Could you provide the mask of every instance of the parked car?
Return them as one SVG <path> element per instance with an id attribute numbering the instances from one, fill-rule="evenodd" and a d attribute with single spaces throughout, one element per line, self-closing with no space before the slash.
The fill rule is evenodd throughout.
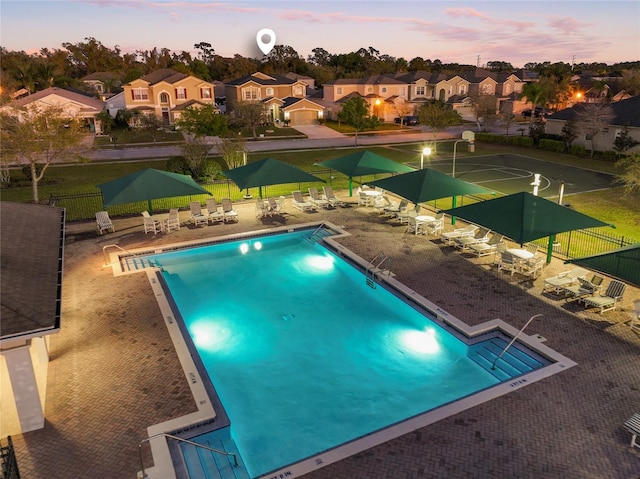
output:
<path id="1" fill-rule="evenodd" d="M 398 117 L 394 119 L 395 123 L 400 124 L 413 126 L 419 124 L 418 117 L 416 116 L 405 116 L 403 117 Z"/>
<path id="2" fill-rule="evenodd" d="M 549 116 L 554 113 L 553 112 L 553 111 L 540 107 L 536 107 L 535 110 L 535 117 L 545 117 Z M 521 112 L 522 117 L 531 117 L 532 111 L 531 109 L 526 109 Z"/>

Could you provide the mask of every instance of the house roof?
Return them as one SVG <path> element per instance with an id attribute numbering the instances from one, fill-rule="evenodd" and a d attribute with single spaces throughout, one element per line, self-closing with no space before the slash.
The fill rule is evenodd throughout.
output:
<path id="1" fill-rule="evenodd" d="M 467 71 L 457 75 L 471 83 L 479 83 L 484 80 L 488 78 L 497 81 L 497 73 L 493 72 L 480 68 L 476 68 L 475 70 Z"/>
<path id="2" fill-rule="evenodd" d="M 317 107 L 320 111 L 324 108 L 322 106 L 310 100 L 305 98 L 291 97 L 287 97 L 283 99 L 283 103 L 281 107 L 283 110 L 288 108 L 296 104 L 301 102 L 305 102 L 312 105 Z"/>
<path id="3" fill-rule="evenodd" d="M 405 84 L 406 82 L 390 76 L 382 75 L 373 75 L 368 77 L 358 78 L 347 78 L 334 80 L 333 82 L 328 82 L 324 85 L 331 85 L 350 84 L 348 85 L 359 84 L 373 85 L 384 84 Z"/>
<path id="4" fill-rule="evenodd" d="M 622 126 L 626 125 L 632 127 L 640 127 L 640 96 L 634 96 L 634 97 L 616 102 L 606 104 L 611 107 L 614 117 L 610 124 Z M 550 120 L 565 120 L 576 119 L 577 115 L 586 108 L 590 104 L 581 103 L 571 108 L 568 108 L 555 113 L 546 119 Z"/>
<path id="5" fill-rule="evenodd" d="M 184 73 L 180 73 L 172 69 L 160 69 L 147 74 L 139 79 L 146 81 L 151 85 L 154 85 L 163 81 L 172 84 L 190 76 Z"/>
<path id="6" fill-rule="evenodd" d="M 60 314 L 64 237 L 64 209 L 36 204 L 7 202 L 3 200 L 0 204 L 0 255 L 2 259 L 0 270 L 0 285 L 2 292 L 0 299 L 0 340 L 33 334 L 41 335 L 60 328 Z"/>
<path id="7" fill-rule="evenodd" d="M 243 85 L 249 82 L 254 82 L 260 85 L 266 86 L 289 85 L 300 82 L 300 80 L 290 78 L 280 75 L 267 75 L 257 72 L 250 75 L 232 80 L 225 83 L 226 85 L 235 86 Z"/>
<path id="8" fill-rule="evenodd" d="M 86 76 L 81 79 L 83 81 L 102 81 L 117 80 L 119 79 L 119 75 L 115 73 L 111 72 L 95 72 Z"/>
<path id="9" fill-rule="evenodd" d="M 174 111 L 179 111 L 184 110 L 195 105 L 205 106 L 209 104 L 202 102 L 201 102 L 197 100 L 191 99 L 173 108 Z M 216 107 L 214 104 L 214 109 L 216 109 Z"/>
<path id="10" fill-rule="evenodd" d="M 34 102 L 45 98 L 49 96 L 55 95 L 77 103 L 83 104 L 91 109 L 95 109 L 101 111 L 105 106 L 106 103 L 93 97 L 56 87 L 51 87 L 26 96 L 25 96 L 11 102 L 10 105 L 17 107 L 22 107 Z"/>

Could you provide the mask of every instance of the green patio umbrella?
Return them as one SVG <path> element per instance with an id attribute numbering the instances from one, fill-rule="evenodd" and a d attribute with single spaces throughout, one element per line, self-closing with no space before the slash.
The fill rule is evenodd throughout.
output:
<path id="1" fill-rule="evenodd" d="M 604 226 L 613 226 L 604 222 L 527 192 L 522 192 L 443 211 L 448 214 L 457 216 L 476 224 L 483 226 L 508 237 L 521 245 L 539 238 L 550 236 L 547 263 L 551 261 L 553 238 L 555 234 L 567 231 Z"/>
<path id="2" fill-rule="evenodd" d="M 639 243 L 603 253 L 584 257 L 567 260 L 566 263 L 571 263 L 604 273 L 624 281 L 632 283 L 640 288 L 640 243 Z"/>
<path id="3" fill-rule="evenodd" d="M 352 186 L 352 180 L 354 176 L 361 176 L 382 173 L 404 173 L 414 171 L 414 168 L 405 165 L 366 150 L 341 157 L 317 163 L 318 165 L 339 171 L 349 177 L 349 195 L 352 196 L 353 189 Z"/>
<path id="4" fill-rule="evenodd" d="M 198 185 L 190 176 L 154 169 L 145 169 L 96 186 L 102 191 L 104 207 L 127 203 L 143 201 L 148 201 L 148 211 L 152 211 L 151 203 L 153 199 L 192 195 L 212 194 L 205 189 Z"/>
<path id="5" fill-rule="evenodd" d="M 262 186 L 290 183 L 313 182 L 325 182 L 325 181 L 297 167 L 272 158 L 266 158 L 221 173 L 231 179 L 241 190 L 252 187 L 259 187 L 260 191 L 259 196 L 262 197 Z"/>
<path id="6" fill-rule="evenodd" d="M 370 185 L 375 186 L 392 192 L 416 204 L 450 196 L 493 193 L 491 191 L 479 186 L 452 177 L 448 175 L 426 167 L 425 169 L 413 171 L 371 182 Z"/>

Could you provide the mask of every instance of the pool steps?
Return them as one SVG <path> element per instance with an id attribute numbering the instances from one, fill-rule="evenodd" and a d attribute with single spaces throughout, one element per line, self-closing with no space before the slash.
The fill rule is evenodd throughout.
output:
<path id="1" fill-rule="evenodd" d="M 223 430 L 214 431 L 203 436 L 198 437 L 196 441 L 213 448 L 236 454 L 239 465 L 234 467 L 232 457 L 220 455 L 207 450 L 189 444 L 181 443 L 181 449 L 190 479 L 250 479 L 250 475 L 244 466 L 243 462 L 235 443 L 229 436 L 228 427 Z"/>
<path id="2" fill-rule="evenodd" d="M 531 355 L 518 349 L 517 343 L 510 347 L 495 364 L 495 369 L 492 369 L 493 362 L 502 352 L 509 342 L 502 338 L 496 337 L 474 345 L 469 348 L 469 358 L 478 364 L 497 378 L 502 381 L 506 381 L 517 377 L 546 365 L 548 361 L 532 357 Z"/>

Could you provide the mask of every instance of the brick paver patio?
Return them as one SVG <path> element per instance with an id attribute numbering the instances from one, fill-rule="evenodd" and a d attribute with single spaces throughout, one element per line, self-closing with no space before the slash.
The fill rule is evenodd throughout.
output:
<path id="1" fill-rule="evenodd" d="M 491 256 L 473 260 L 429 237 L 406 234 L 404 225 L 382 219 L 372 208 L 353 207 L 309 214 L 288 207 L 287 224 L 325 219 L 346 228 L 352 235 L 339 241 L 366 259 L 381 251 L 390 256 L 397 279 L 470 325 L 499 317 L 518 329 L 534 314 L 544 314 L 526 330 L 544 336 L 549 346 L 579 363 L 576 367 L 304 476 L 310 479 L 507 478 L 640 478 L 640 450 L 629 448 L 630 435 L 621 427 L 625 420 L 640 409 L 640 333 L 629 328 L 634 299 L 640 299 L 638 288 L 628 288 L 621 307 L 602 315 L 548 295 L 541 294 L 543 279 L 571 267 L 555 259 L 535 282 L 495 271 Z M 192 397 L 145 274 L 116 277 L 103 264 L 102 246 L 113 244 L 132 249 L 153 244 L 165 244 L 280 225 L 276 219 L 256 220 L 253 201 L 236 205 L 240 215 L 240 223 L 205 227 L 183 226 L 180 231 L 155 236 L 143 234 L 141 218 L 115 218 L 116 233 L 98 237 L 93 222 L 68 224 L 63 295 L 62 331 L 52 337 L 46 408 L 46 428 L 14 437 L 22 477 L 38 479 L 91 477 L 105 479 L 134 478 L 139 468 L 138 444 L 146 435 L 146 427 L 196 410 Z M 145 465 L 153 462 L 145 447 Z"/>

